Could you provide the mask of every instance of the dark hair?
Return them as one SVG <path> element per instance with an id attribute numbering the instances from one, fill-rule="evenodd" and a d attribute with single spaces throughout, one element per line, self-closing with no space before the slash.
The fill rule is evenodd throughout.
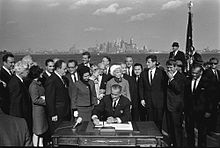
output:
<path id="1" fill-rule="evenodd" d="M 89 59 L 91 57 L 90 53 L 86 51 L 87 52 L 83 52 L 82 55 L 87 55 Z"/>
<path id="2" fill-rule="evenodd" d="M 201 64 L 196 64 L 198 63 L 194 64 L 193 63 L 191 70 L 198 68 L 200 68 L 200 71 L 203 71 L 204 70 Z"/>
<path id="3" fill-rule="evenodd" d="M 78 64 L 79 63 L 75 60 L 71 59 L 72 60 L 68 60 L 68 64 L 74 62 L 76 67 Z"/>
<path id="4" fill-rule="evenodd" d="M 49 62 L 55 62 L 51 59 L 47 59 L 45 62 L 45 66 L 47 66 Z"/>
<path id="5" fill-rule="evenodd" d="M 102 57 L 108 59 L 109 62 L 111 62 L 111 58 L 108 56 L 106 56 Z"/>
<path id="6" fill-rule="evenodd" d="M 79 66 L 81 67 L 77 69 L 77 71 L 81 80 L 83 79 L 83 75 L 88 72 L 90 75 L 90 68 L 86 66 Z"/>
<path id="7" fill-rule="evenodd" d="M 11 53 L 6 53 L 2 58 L 2 59 L 3 62 L 7 62 L 8 57 L 13 57 L 14 59 L 14 55 Z"/>
<path id="8" fill-rule="evenodd" d="M 172 47 L 179 47 L 179 43 L 177 42 L 173 42 Z"/>
<path id="9" fill-rule="evenodd" d="M 54 65 L 55 69 L 56 70 L 58 69 L 56 68 L 61 68 L 62 67 L 62 63 L 66 63 L 62 60 L 57 60 L 59 61 L 56 61 Z"/>
<path id="10" fill-rule="evenodd" d="M 171 65 L 176 66 L 177 64 L 176 60 L 174 59 L 169 59 L 166 63 L 166 65 Z"/>
<path id="11" fill-rule="evenodd" d="M 133 61 L 133 57 L 128 55 L 128 56 L 125 57 L 125 59 L 128 58 L 132 58 Z"/>
<path id="12" fill-rule="evenodd" d="M 32 65 L 29 71 L 29 74 L 28 74 L 31 79 L 39 78 L 41 73 L 43 72 L 43 69 L 41 68 L 37 65 L 33 65 L 33 67 Z"/>
<path id="13" fill-rule="evenodd" d="M 209 61 L 211 64 L 211 61 L 216 60 L 218 64 L 219 62 L 219 60 L 217 58 L 213 57 L 212 58 L 211 57 Z"/>
<path id="14" fill-rule="evenodd" d="M 150 55 L 146 57 L 146 61 L 149 59 L 151 59 L 152 62 L 157 62 L 157 56 L 155 55 Z"/>
<path id="15" fill-rule="evenodd" d="M 121 93 L 122 87 L 122 86 L 118 84 L 114 84 L 110 87 L 113 89 L 119 89 Z"/>
<path id="16" fill-rule="evenodd" d="M 140 66 L 142 70 L 143 68 L 142 64 L 138 63 L 136 63 L 135 62 L 134 67 L 136 66 Z"/>

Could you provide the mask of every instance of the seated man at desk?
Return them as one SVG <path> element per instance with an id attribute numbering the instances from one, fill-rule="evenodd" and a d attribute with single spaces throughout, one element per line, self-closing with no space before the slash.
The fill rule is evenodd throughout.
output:
<path id="1" fill-rule="evenodd" d="M 120 85 L 116 84 L 115 84 L 111 86 L 111 94 L 104 96 L 104 97 L 99 104 L 95 106 L 92 112 L 92 120 L 95 125 L 98 125 L 100 120 L 107 121 L 107 123 L 122 123 L 127 122 L 131 119 L 130 108 L 130 100 L 122 95 L 121 94 L 122 87 Z"/>

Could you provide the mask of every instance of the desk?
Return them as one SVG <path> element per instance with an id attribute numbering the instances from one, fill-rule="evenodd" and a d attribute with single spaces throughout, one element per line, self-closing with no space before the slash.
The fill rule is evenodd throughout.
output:
<path id="1" fill-rule="evenodd" d="M 60 125 L 52 136 L 52 140 L 53 144 L 54 147 L 62 145 L 83 146 L 137 146 L 142 146 L 146 147 L 147 146 L 158 147 L 162 146 L 162 140 L 163 136 L 162 135 L 156 126 L 154 122 L 151 121 L 147 122 L 132 122 L 133 130 L 134 131 L 116 131 L 112 134 L 107 134 L 109 133 L 103 134 L 99 132 L 101 131 L 93 128 L 93 123 L 91 122 L 86 121 L 81 123 L 75 130 L 71 128 L 73 124 L 72 122 L 64 122 Z"/>

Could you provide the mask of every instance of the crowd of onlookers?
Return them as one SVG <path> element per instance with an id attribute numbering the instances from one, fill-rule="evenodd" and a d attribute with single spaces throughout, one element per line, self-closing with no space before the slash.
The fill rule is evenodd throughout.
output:
<path id="1" fill-rule="evenodd" d="M 94 108 L 97 108 L 98 104 L 103 104 L 103 98 L 109 96 L 111 101 L 114 96 L 121 95 L 129 100 L 130 104 L 129 108 L 130 112 L 129 120 L 134 121 L 154 121 L 160 131 L 167 132 L 170 140 L 169 145 L 178 146 L 183 146 L 183 132 L 186 131 L 187 141 L 188 146 L 195 146 L 195 134 L 194 129 L 198 129 L 198 146 L 206 146 L 206 135 L 217 130 L 217 118 L 220 108 L 220 72 L 217 68 L 219 60 L 213 57 L 208 61 L 204 62 L 201 55 L 195 51 L 194 47 L 191 48 L 190 53 L 186 56 L 183 52 L 179 50 L 179 44 L 175 41 L 172 45 L 173 50 L 169 55 L 166 62 L 166 68 L 160 65 L 156 55 L 149 54 L 146 58 L 146 69 L 139 63 L 134 63 L 135 59 L 128 55 L 121 63 L 111 65 L 111 58 L 107 56 L 103 56 L 102 61 L 96 65 L 91 63 L 90 58 L 90 53 L 85 51 L 82 55 L 82 63 L 78 64 L 78 61 L 73 59 L 66 62 L 61 59 L 46 59 L 44 70 L 34 61 L 30 55 L 24 57 L 19 61 L 15 62 L 13 54 L 9 53 L 5 54 L 2 59 L 3 64 L 1 68 L 0 75 L 0 145 L 13 146 L 44 146 L 51 144 L 51 136 L 59 125 L 64 121 L 75 121 L 78 117 L 82 117 L 83 121 L 94 121 Z M 114 89 L 120 89 L 120 94 L 113 94 Z M 113 120 L 119 123 L 124 121 L 119 118 Z M 115 85 L 120 85 L 120 88 Z"/>

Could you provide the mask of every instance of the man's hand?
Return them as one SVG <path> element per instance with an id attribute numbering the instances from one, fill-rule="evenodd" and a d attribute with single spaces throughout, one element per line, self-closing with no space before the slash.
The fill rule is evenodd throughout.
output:
<path id="1" fill-rule="evenodd" d="M 141 104 L 144 108 L 145 106 L 146 105 L 145 100 L 141 100 Z"/>
<path id="2" fill-rule="evenodd" d="M 117 119 L 112 117 L 108 117 L 107 119 L 107 123 L 116 123 L 117 121 Z"/>
<path id="3" fill-rule="evenodd" d="M 98 118 L 94 118 L 93 121 L 94 126 L 95 125 L 99 125 L 100 120 Z"/>
<path id="4" fill-rule="evenodd" d="M 45 96 L 41 96 L 40 98 L 44 100 L 45 100 Z"/>
<path id="5" fill-rule="evenodd" d="M 173 73 L 171 71 L 167 72 L 169 71 L 166 72 L 168 77 L 169 77 L 169 80 L 172 80 L 173 78 Z"/>
<path id="6" fill-rule="evenodd" d="M 54 122 L 58 121 L 58 116 L 56 115 L 52 117 L 52 121 Z"/>
<path id="7" fill-rule="evenodd" d="M 74 111 L 73 115 L 76 119 L 77 118 L 79 113 L 77 112 L 79 111 Z"/>

